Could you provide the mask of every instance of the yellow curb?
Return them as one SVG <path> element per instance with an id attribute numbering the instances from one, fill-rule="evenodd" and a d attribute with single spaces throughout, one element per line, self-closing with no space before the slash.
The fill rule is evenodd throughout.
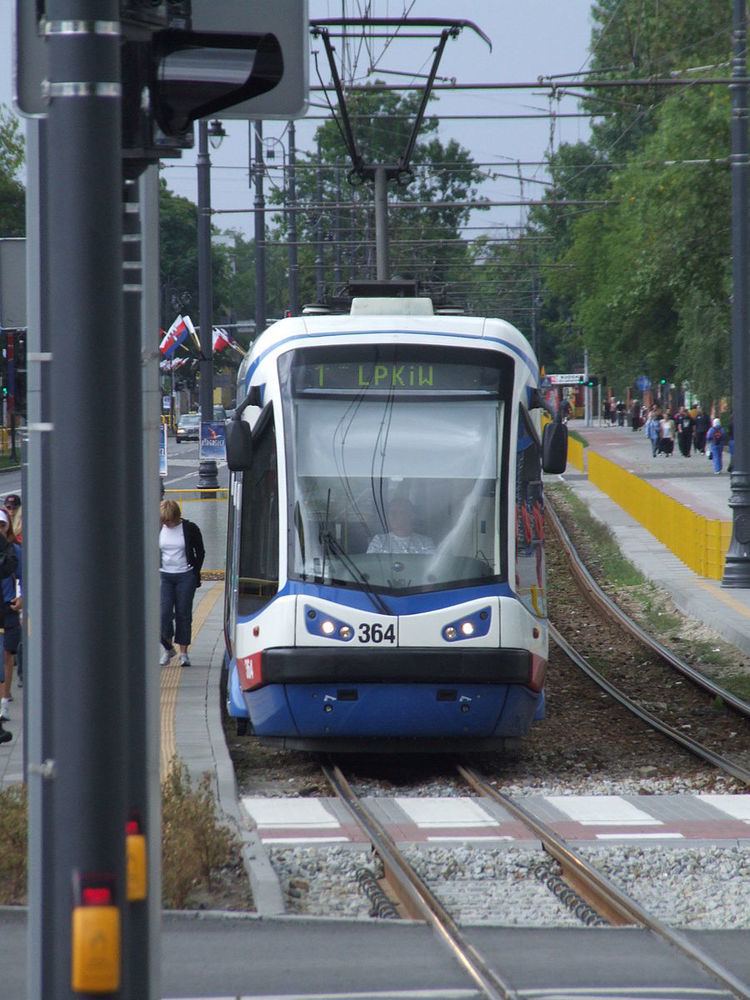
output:
<path id="1" fill-rule="evenodd" d="M 750 618 L 750 609 L 745 605 L 720 588 L 718 584 L 699 579 L 696 582 L 718 600 L 730 607 L 745 618 Z"/>
<path id="2" fill-rule="evenodd" d="M 163 780 L 176 753 L 175 719 L 177 696 L 183 668 L 179 664 L 179 659 L 177 654 L 161 672 L 160 695 L 161 744 L 160 759 L 160 775 Z M 223 587 L 220 582 L 215 582 L 202 597 L 193 615 L 193 635 L 197 636 L 223 592 Z"/>

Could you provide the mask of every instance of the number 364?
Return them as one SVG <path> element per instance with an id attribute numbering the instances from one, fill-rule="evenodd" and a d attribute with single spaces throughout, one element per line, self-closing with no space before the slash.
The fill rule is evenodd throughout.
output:
<path id="1" fill-rule="evenodd" d="M 395 628 L 392 623 L 386 627 L 381 624 L 376 622 L 371 624 L 364 623 L 359 625 L 358 632 L 358 638 L 361 643 L 372 643 L 377 644 L 385 642 L 391 644 L 395 642 Z"/>

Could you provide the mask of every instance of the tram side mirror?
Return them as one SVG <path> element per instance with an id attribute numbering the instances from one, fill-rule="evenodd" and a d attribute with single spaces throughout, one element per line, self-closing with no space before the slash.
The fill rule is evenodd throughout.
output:
<path id="1" fill-rule="evenodd" d="M 235 417 L 226 423 L 226 459 L 229 470 L 233 472 L 242 472 L 250 469 L 252 458 L 252 435 L 249 423 Z"/>
<path id="2" fill-rule="evenodd" d="M 559 474 L 565 472 L 567 462 L 568 440 L 568 426 L 559 421 L 553 421 L 544 427 L 542 442 L 542 465 L 544 473 Z"/>

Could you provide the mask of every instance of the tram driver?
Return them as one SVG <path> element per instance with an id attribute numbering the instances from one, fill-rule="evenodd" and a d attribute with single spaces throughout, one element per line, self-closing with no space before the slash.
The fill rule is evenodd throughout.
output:
<path id="1" fill-rule="evenodd" d="M 387 532 L 374 535 L 367 548 L 367 553 L 403 554 L 407 553 L 420 554 L 434 554 L 436 545 L 431 537 L 414 532 L 416 513 L 413 503 L 406 497 L 397 497 L 390 503 L 385 526 L 389 528 Z"/>

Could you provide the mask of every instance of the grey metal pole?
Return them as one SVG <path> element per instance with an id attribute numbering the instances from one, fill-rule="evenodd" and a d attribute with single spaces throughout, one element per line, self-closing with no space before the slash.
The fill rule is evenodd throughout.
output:
<path id="1" fill-rule="evenodd" d="M 133 433 L 132 419 L 140 420 L 140 400 L 127 399 L 122 363 L 140 368 L 140 337 L 124 337 L 122 275 L 121 69 L 118 0 L 47 0 L 49 78 L 47 199 L 43 228 L 48 250 L 46 319 L 49 323 L 49 420 L 32 431 L 49 436 L 49 467 L 44 477 L 51 503 L 45 508 L 43 618 L 45 630 L 42 667 L 46 710 L 50 711 L 51 755 L 40 765 L 44 779 L 43 812 L 46 881 L 41 916 L 45 967 L 52 969 L 45 996 L 72 997 L 73 908 L 82 901 L 78 888 L 89 879 L 105 898 L 110 887 L 114 893 L 113 904 L 125 918 L 125 824 L 127 816 L 127 716 L 131 614 L 144 615 L 128 598 L 135 581 L 126 578 L 133 520 L 142 520 L 142 495 L 132 488 L 126 437 Z M 98 958 L 117 973 L 122 963 L 105 940 Z"/>
<path id="2" fill-rule="evenodd" d="M 388 209 L 387 196 L 387 168 L 383 166 L 375 166 L 374 174 L 375 222 L 376 258 L 376 274 L 377 280 L 387 281 L 389 277 Z"/>
<path id="3" fill-rule="evenodd" d="M 150 993 L 142 994 L 150 1000 L 158 1000 L 162 995 L 160 978 L 161 884 L 161 794 L 159 764 L 160 730 L 160 677 L 158 671 L 148 668 L 152 663 L 156 638 L 159 634 L 159 571 L 158 548 L 160 481 L 156 475 L 161 431 L 161 391 L 158 358 L 154 350 L 154 331 L 159 329 L 159 170 L 155 163 L 140 176 L 141 240 L 143 265 L 142 282 L 141 350 L 144 361 L 141 367 L 144 433 L 143 438 L 144 528 L 145 546 L 141 577 L 145 610 L 144 643 L 143 655 L 146 666 L 144 684 L 145 759 L 146 797 L 144 806 L 148 856 L 148 950 Z"/>
<path id="4" fill-rule="evenodd" d="M 337 287 L 337 294 L 341 294 L 339 290 L 342 280 L 341 228 L 341 167 L 337 165 L 335 170 L 336 184 L 336 202 L 334 214 L 334 281 Z"/>
<path id="5" fill-rule="evenodd" d="M 296 132 L 295 125 L 292 120 L 289 125 L 289 134 L 288 157 L 289 164 L 288 175 L 287 200 L 289 208 L 289 286 L 290 308 L 293 315 L 298 316 L 301 311 L 299 284 L 298 246 L 298 236 L 296 202 Z"/>
<path id="6" fill-rule="evenodd" d="M 321 140 L 318 137 L 317 146 L 317 198 L 319 207 L 315 227 L 315 241 L 316 245 L 315 258 L 316 298 L 317 302 L 323 303 L 325 295 L 324 253 L 322 213 L 323 191 Z"/>
<path id="7" fill-rule="evenodd" d="M 732 107 L 731 132 L 732 224 L 733 285 L 732 306 L 732 406 L 735 440 L 729 505 L 733 515 L 733 531 L 725 563 L 722 586 L 728 588 L 750 588 L 750 419 L 747 374 L 750 369 L 750 346 L 748 280 L 748 172 L 750 168 L 748 153 L 748 85 L 742 81 L 747 75 L 747 47 L 746 0 L 733 0 L 733 50 L 732 77 L 737 81 L 730 85 Z"/>
<path id="8" fill-rule="evenodd" d="M 45 761 L 53 759 L 51 705 L 48 695 L 51 661 L 45 654 L 46 615 L 51 607 L 49 577 L 43 570 L 43 554 L 48 548 L 49 516 L 52 497 L 50 478 L 50 434 L 42 429 L 51 425 L 49 387 L 51 358 L 46 296 L 48 257 L 42 221 L 47 215 L 46 175 L 47 165 L 47 122 L 33 119 L 27 123 L 27 180 L 26 203 L 27 241 L 27 381 L 28 459 L 23 495 L 26 536 L 24 544 L 24 604 L 25 703 L 34 706 L 34 711 L 26 713 L 27 751 L 27 779 L 29 810 L 29 840 L 28 859 L 29 913 L 27 959 L 27 994 L 30 1000 L 40 1000 L 53 994 L 54 923 L 46 887 L 51 882 L 53 865 L 52 814 L 49 801 L 53 791 L 51 781 L 45 779 Z M 28 630 L 28 619 L 34 620 L 34 630 Z"/>
<path id="9" fill-rule="evenodd" d="M 200 381 L 199 395 L 201 416 L 201 424 L 213 420 L 213 295 L 211 249 L 211 215 L 210 160 L 208 149 L 208 126 L 206 121 L 199 121 L 199 150 L 197 160 L 198 186 L 198 274 L 201 359 L 199 363 Z M 218 490 L 218 472 L 215 459 L 199 458 L 198 489 Z"/>
<path id="10" fill-rule="evenodd" d="M 147 661 L 143 576 L 145 557 L 143 434 L 130 432 L 122 442 L 128 473 L 128 490 L 141 501 L 129 520 L 128 544 L 123 568 L 127 581 L 127 620 L 132 623 L 127 636 L 128 683 L 127 687 L 128 777 L 127 800 L 127 820 L 138 823 L 138 833 L 145 835 L 148 843 L 159 832 L 151 830 L 149 821 L 147 777 L 148 751 L 156 748 L 147 745 L 145 695 L 149 660 L 153 660 L 155 651 Z M 123 287 L 125 331 L 121 372 L 128 406 L 130 428 L 142 425 L 142 379 L 141 368 L 143 265 L 139 187 L 137 180 L 125 180 L 123 191 Z M 150 930 L 147 900 L 129 902 L 123 945 L 123 988 L 127 996 L 148 997 L 152 959 L 157 958 L 149 953 Z"/>
<path id="11" fill-rule="evenodd" d="M 256 291 L 255 313 L 256 337 L 264 331 L 267 325 L 266 302 L 267 295 L 266 278 L 265 202 L 264 187 L 263 124 L 261 120 L 250 123 L 251 130 L 254 125 L 255 147 L 254 182 L 255 183 L 254 218 Z"/>

